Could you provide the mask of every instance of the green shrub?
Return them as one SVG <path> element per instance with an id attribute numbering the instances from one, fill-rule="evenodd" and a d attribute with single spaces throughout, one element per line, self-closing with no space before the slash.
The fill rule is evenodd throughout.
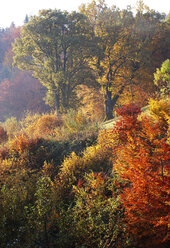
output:
<path id="1" fill-rule="evenodd" d="M 7 119 L 6 120 L 3 124 L 3 126 L 5 129 L 9 138 L 11 139 L 11 138 L 15 137 L 20 130 L 21 129 L 21 125 L 20 125 L 19 121 L 17 121 L 16 117 L 12 117 Z"/>
<path id="2" fill-rule="evenodd" d="M 125 233 L 126 229 L 123 220 L 123 209 L 119 200 L 119 196 L 117 191 L 114 191 L 114 182 L 113 178 L 107 176 L 103 173 L 93 173 L 86 174 L 82 181 L 79 181 L 77 186 L 74 186 L 75 197 L 76 197 L 75 205 L 73 208 L 73 223 L 74 227 L 73 229 L 74 235 L 76 242 L 76 247 L 94 247 L 98 248 L 109 247 L 116 248 L 121 247 L 121 248 L 125 247 L 125 240 L 126 242 Z"/>

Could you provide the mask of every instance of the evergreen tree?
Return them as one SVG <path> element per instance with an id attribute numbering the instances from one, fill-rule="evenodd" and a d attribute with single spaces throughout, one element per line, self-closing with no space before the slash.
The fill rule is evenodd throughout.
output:
<path id="1" fill-rule="evenodd" d="M 24 24 L 28 23 L 29 22 L 29 18 L 27 14 L 26 15 L 24 20 Z"/>

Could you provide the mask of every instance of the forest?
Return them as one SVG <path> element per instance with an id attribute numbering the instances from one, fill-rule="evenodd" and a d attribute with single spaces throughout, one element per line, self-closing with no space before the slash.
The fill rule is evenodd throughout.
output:
<path id="1" fill-rule="evenodd" d="M 170 208 L 169 193 L 170 123 L 170 104 L 169 100 L 170 84 L 170 16 L 151 9 L 141 0 L 137 2 L 135 12 L 130 6 L 122 10 L 115 6 L 108 6 L 104 0 L 93 0 L 89 3 L 80 5 L 79 11 L 68 12 L 55 9 L 40 10 L 38 15 L 26 17 L 22 26 L 17 28 L 13 22 L 9 28 L 0 28 L 0 248 L 8 248 L 155 248 L 167 248 L 169 243 L 169 214 Z"/>

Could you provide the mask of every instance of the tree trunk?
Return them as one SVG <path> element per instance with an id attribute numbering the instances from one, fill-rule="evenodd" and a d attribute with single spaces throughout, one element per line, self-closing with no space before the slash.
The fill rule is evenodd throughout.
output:
<path id="1" fill-rule="evenodd" d="M 44 244 L 45 242 L 44 246 L 45 248 L 49 248 L 48 236 L 47 227 L 47 220 L 45 215 L 44 217 L 44 242 L 45 240 Z"/>
<path id="2" fill-rule="evenodd" d="M 64 109 L 67 109 L 69 104 L 68 93 L 68 85 L 65 84 L 65 82 L 62 86 L 62 107 L 63 105 Z"/>
<path id="3" fill-rule="evenodd" d="M 123 93 L 123 91 L 125 87 L 125 85 L 123 85 L 117 94 L 112 98 L 112 92 L 109 90 L 109 86 L 106 87 L 105 105 L 106 116 L 106 120 L 114 119 L 113 118 L 113 111 L 115 104 L 116 106 L 117 101 L 122 93 Z"/>
<path id="4" fill-rule="evenodd" d="M 60 107 L 59 96 L 56 92 L 55 94 L 55 108 L 57 112 L 57 116 L 60 120 L 61 116 L 60 113 Z"/>
<path id="5" fill-rule="evenodd" d="M 107 86 L 106 91 L 105 102 L 105 106 L 106 118 L 108 120 L 113 119 L 113 113 L 112 98 L 112 93 L 108 88 Z"/>

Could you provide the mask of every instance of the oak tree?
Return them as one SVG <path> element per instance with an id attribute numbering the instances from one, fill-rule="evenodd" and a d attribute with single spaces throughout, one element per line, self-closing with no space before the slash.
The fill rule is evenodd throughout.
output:
<path id="1" fill-rule="evenodd" d="M 56 107 L 58 117 L 60 114 L 60 110 L 61 106 L 65 108 L 69 106 L 71 97 L 77 85 L 93 81 L 94 77 L 91 72 L 87 63 L 87 59 L 93 55 L 95 48 L 93 40 L 94 36 L 93 31 L 86 17 L 82 14 L 74 12 L 70 13 L 57 10 L 41 10 L 37 16 L 30 18 L 29 22 L 22 27 L 21 32 L 21 37 L 16 40 L 14 46 L 14 65 L 23 70 L 29 70 L 33 72 L 33 76 L 39 80 L 48 90 L 46 98 L 47 103 Z"/>
<path id="2" fill-rule="evenodd" d="M 124 10 L 119 10 L 116 6 L 110 7 L 106 6 L 105 1 L 93 1 L 89 4 L 80 6 L 80 11 L 88 16 L 93 26 L 94 32 L 98 39 L 98 44 L 100 48 L 100 52 L 94 57 L 90 64 L 93 69 L 96 73 L 98 81 L 103 89 L 105 97 L 105 110 L 107 119 L 113 119 L 113 109 L 116 105 L 120 97 L 130 89 L 139 86 L 146 91 L 150 92 L 154 92 L 153 73 L 160 63 L 165 60 L 168 53 L 168 48 L 167 37 L 165 40 L 168 25 L 163 22 L 164 16 L 146 7 L 140 1 L 135 17 L 134 15 L 129 7 Z"/>

